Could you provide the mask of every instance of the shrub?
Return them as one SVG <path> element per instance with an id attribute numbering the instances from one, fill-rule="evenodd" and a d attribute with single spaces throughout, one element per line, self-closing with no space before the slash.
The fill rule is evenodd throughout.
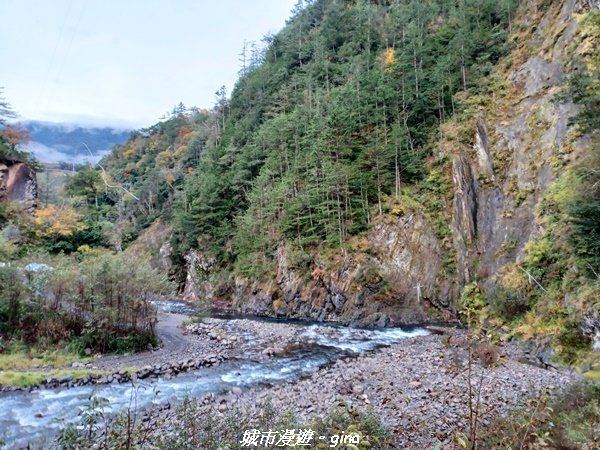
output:
<path id="1" fill-rule="evenodd" d="M 10 334 L 19 330 L 19 323 L 21 318 L 22 308 L 22 302 L 26 297 L 27 293 L 27 289 L 18 271 L 11 267 L 0 267 L 0 334 Z"/>
<path id="2" fill-rule="evenodd" d="M 288 430 L 311 429 L 315 432 L 315 436 L 330 436 L 355 433 L 360 436 L 360 443 L 356 446 L 348 447 L 336 446 L 336 448 L 354 448 L 362 450 L 367 448 L 388 449 L 393 448 L 391 437 L 388 430 L 374 413 L 359 411 L 350 404 L 342 404 L 332 410 L 326 418 L 318 418 L 307 424 L 300 423 L 290 411 L 277 411 L 269 400 L 256 406 L 253 411 L 235 408 L 221 414 L 213 407 L 205 408 L 193 399 L 186 399 L 178 406 L 173 417 L 174 427 L 155 428 L 153 420 L 158 413 L 155 408 L 142 415 L 132 407 L 116 416 L 107 414 L 108 402 L 104 399 L 93 397 L 88 407 L 82 411 L 82 424 L 69 424 L 60 432 L 56 442 L 59 449 L 118 449 L 150 448 L 174 450 L 211 449 L 224 449 L 233 450 L 245 448 L 241 446 L 244 430 L 254 429 L 263 430 Z M 319 449 L 324 444 L 328 449 L 331 443 L 323 444 L 316 442 Z M 130 403 L 135 406 L 135 397 Z M 282 448 L 273 446 L 267 448 Z"/>
<path id="3" fill-rule="evenodd" d="M 0 234 L 0 263 L 7 263 L 11 259 L 12 259 L 16 251 L 15 246 L 9 242 L 8 243 L 1 232 Z"/>
<path id="4" fill-rule="evenodd" d="M 571 385 L 564 391 L 553 398 L 547 393 L 542 393 L 539 397 L 531 399 L 526 406 L 513 411 L 508 417 L 499 419 L 486 428 L 482 448 L 508 448 L 530 450 L 546 448 L 570 450 L 600 448 L 600 384 L 588 382 L 579 382 Z"/>
<path id="5" fill-rule="evenodd" d="M 483 293 L 476 282 L 473 282 L 463 287 L 459 301 L 459 314 L 463 323 L 467 326 L 476 328 L 482 323 L 485 318 L 484 310 L 486 306 L 486 304 Z"/>
<path id="6" fill-rule="evenodd" d="M 494 314 L 506 321 L 512 321 L 517 317 L 521 316 L 530 310 L 532 306 L 531 300 L 526 293 L 506 287 L 502 285 L 495 285 L 489 292 L 487 298 L 488 302 L 491 307 Z"/>
<path id="7" fill-rule="evenodd" d="M 72 350 L 82 353 L 88 348 L 103 352 L 115 352 L 120 353 L 145 349 L 148 344 L 156 345 L 154 335 L 155 311 L 149 302 L 152 297 L 166 292 L 171 288 L 165 277 L 160 275 L 150 267 L 148 261 L 141 261 L 128 254 L 101 254 L 97 255 L 89 254 L 74 268 L 67 268 L 63 271 L 55 270 L 51 275 L 51 284 L 55 300 L 59 298 L 69 304 L 71 310 L 75 309 L 74 315 L 85 325 L 78 337 L 72 344 Z M 63 282 L 70 278 L 70 283 Z"/>
<path id="8" fill-rule="evenodd" d="M 577 361 L 581 353 L 591 349 L 591 339 L 583 333 L 576 321 L 570 320 L 565 323 L 557 340 L 559 345 L 558 354 L 559 359 L 565 363 L 571 365 Z"/>
<path id="9" fill-rule="evenodd" d="M 28 287 L 24 283 L 25 277 L 15 270 L 8 267 L 0 268 L 0 325 L 0 333 L 9 339 L 22 339 L 29 344 L 40 343 L 51 345 L 70 341 L 71 350 L 83 354 L 87 348 L 102 352 L 121 353 L 147 349 L 148 344 L 157 345 L 154 334 L 155 310 L 149 301 L 154 297 L 170 291 L 170 285 L 166 278 L 152 269 L 147 261 L 141 261 L 128 254 L 113 254 L 84 251 L 77 255 L 79 259 L 62 256 L 50 258 L 36 256 L 35 261 L 46 261 L 53 269 L 46 272 L 31 274 Z"/>

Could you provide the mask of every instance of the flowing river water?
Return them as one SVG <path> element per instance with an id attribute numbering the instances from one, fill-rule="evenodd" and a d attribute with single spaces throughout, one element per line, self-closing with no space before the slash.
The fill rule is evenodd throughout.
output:
<path id="1" fill-rule="evenodd" d="M 224 392 L 236 386 L 243 388 L 261 383 L 273 383 L 293 380 L 337 359 L 368 352 L 380 347 L 396 343 L 407 337 L 428 335 L 428 331 L 421 328 L 392 328 L 368 330 L 342 327 L 336 327 L 333 333 L 331 325 L 306 323 L 302 335 L 307 343 L 299 350 L 289 354 L 264 361 L 229 361 L 217 367 L 205 368 L 182 374 L 170 379 L 164 378 L 139 380 L 135 383 L 112 384 L 56 389 L 37 389 L 29 392 L 23 391 L 0 393 L 0 438 L 11 448 L 18 448 L 32 442 L 51 437 L 67 423 L 77 422 L 81 413 L 90 403 L 90 397 L 94 395 L 109 400 L 105 412 L 117 412 L 133 405 L 137 408 L 143 408 L 168 401 L 175 402 L 184 398 Z M 193 310 L 179 302 L 158 302 L 157 307 L 163 312 L 193 315 Z M 229 318 L 224 320 L 233 321 L 239 319 Z"/>

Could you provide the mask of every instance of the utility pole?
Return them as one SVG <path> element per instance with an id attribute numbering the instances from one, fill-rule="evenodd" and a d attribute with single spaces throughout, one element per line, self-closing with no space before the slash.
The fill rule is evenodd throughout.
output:
<path id="1" fill-rule="evenodd" d="M 421 302 L 421 290 L 422 286 L 421 286 L 419 281 L 415 287 L 415 288 L 417 292 L 417 297 L 418 303 L 420 306 Z"/>
<path id="2" fill-rule="evenodd" d="M 50 185 L 49 174 L 50 168 L 48 165 L 46 168 L 46 190 L 45 203 L 45 207 L 48 207 L 49 201 L 50 189 Z"/>

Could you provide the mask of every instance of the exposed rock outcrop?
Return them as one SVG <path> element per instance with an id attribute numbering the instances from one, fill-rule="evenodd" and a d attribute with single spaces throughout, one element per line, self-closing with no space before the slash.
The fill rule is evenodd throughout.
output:
<path id="1" fill-rule="evenodd" d="M 493 176 L 493 165 L 490 153 L 490 147 L 487 122 L 485 116 L 481 115 L 477 118 L 476 124 L 475 143 L 473 147 L 478 157 L 479 169 L 480 173 L 485 176 Z"/>
<path id="2" fill-rule="evenodd" d="M 212 302 L 226 300 L 218 306 L 226 305 L 233 310 L 245 314 L 286 317 L 379 326 L 444 321 L 450 318 L 443 309 L 451 309 L 451 295 L 449 283 L 440 281 L 440 244 L 431 227 L 421 214 L 413 214 L 376 224 L 367 236 L 372 255 L 367 258 L 346 256 L 335 262 L 335 269 L 329 269 L 326 263 L 317 259 L 314 270 L 308 276 L 289 265 L 289 249 L 285 243 L 281 243 L 277 251 L 276 278 L 270 281 L 254 281 L 239 277 L 228 282 L 210 273 L 215 261 L 196 251 L 190 252 L 186 257 L 188 268 L 184 297 L 188 300 L 208 299 Z"/>
<path id="3" fill-rule="evenodd" d="M 157 270 L 164 273 L 169 272 L 172 266 L 171 257 L 171 247 L 169 241 L 172 231 L 172 226 L 165 223 L 163 220 L 159 219 L 141 233 L 135 242 L 127 248 L 127 252 L 133 253 L 136 257 L 147 259 L 152 267 Z"/>
<path id="4" fill-rule="evenodd" d="M 38 196 L 36 176 L 34 170 L 29 166 L 22 162 L 0 162 L 0 201 L 8 200 L 17 202 L 20 206 L 22 210 L 28 213 L 33 213 L 37 205 L 37 200 Z"/>
<path id="5" fill-rule="evenodd" d="M 532 36 L 528 52 L 531 56 L 506 76 L 513 84 L 487 107 L 492 111 L 493 119 L 477 118 L 474 140 L 474 154 L 456 154 L 453 158 L 453 175 L 455 191 L 452 227 L 457 256 L 459 284 L 469 283 L 476 274 L 481 279 L 491 280 L 501 268 L 521 257 L 526 243 L 540 232 L 536 219 L 536 210 L 546 190 L 560 173 L 556 168 L 558 164 L 565 165 L 574 160 L 586 145 L 585 138 L 576 138 L 569 132 L 568 121 L 578 110 L 572 102 L 556 102 L 556 94 L 563 83 L 569 59 L 567 48 L 578 26 L 574 14 L 577 2 L 570 0 L 548 10 Z"/>
<path id="6" fill-rule="evenodd" d="M 214 298 L 217 287 L 212 278 L 212 270 L 216 263 L 215 259 L 197 250 L 192 250 L 185 256 L 186 266 L 186 276 L 185 285 L 183 293 L 183 298 L 188 301 L 196 302 Z"/>
<path id="7" fill-rule="evenodd" d="M 455 188 L 453 207 L 453 235 L 458 257 L 457 263 L 459 279 L 462 283 L 466 283 L 470 282 L 472 275 L 466 261 L 470 260 L 471 256 L 469 251 L 475 240 L 477 235 L 478 195 L 477 184 L 470 161 L 464 156 L 456 155 L 453 160 L 453 180 Z"/>
<path id="8" fill-rule="evenodd" d="M 448 286 L 439 279 L 441 264 L 441 254 L 440 243 L 431 226 L 424 215 L 417 213 L 412 213 L 389 221 L 380 223 L 373 227 L 368 237 L 370 244 L 375 251 L 377 256 L 376 263 L 395 293 L 402 297 L 415 299 L 418 303 L 417 307 L 422 307 L 424 301 L 429 301 L 447 308 L 451 303 L 451 294 Z"/>

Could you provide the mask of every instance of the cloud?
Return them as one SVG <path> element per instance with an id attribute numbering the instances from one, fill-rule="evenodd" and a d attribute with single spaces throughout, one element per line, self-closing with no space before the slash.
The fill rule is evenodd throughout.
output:
<path id="1" fill-rule="evenodd" d="M 225 84 L 231 93 L 239 68 L 238 56 L 244 41 L 258 41 L 265 32 L 281 29 L 296 0 L 257 0 L 250 2 L 231 0 L 212 2 L 205 0 L 182 0 L 177 2 L 143 1 L 120 2 L 117 14 L 113 2 L 91 2 L 20 0 L 16 2 L 2 1 L 0 20 L 0 54 L 10 63 L 0 67 L 0 84 L 5 87 L 5 96 L 22 118 L 99 125 L 119 125 L 126 121 L 135 128 L 150 126 L 181 100 L 188 106 L 211 107 L 214 102 L 214 92 Z"/>
<path id="2" fill-rule="evenodd" d="M 28 151 L 35 156 L 35 158 L 42 162 L 52 163 L 65 162 L 78 164 L 89 163 L 95 164 L 104 156 L 109 153 L 109 150 L 96 152 L 96 154 L 92 156 L 84 153 L 73 154 L 65 152 L 61 152 L 58 147 L 50 147 L 35 141 L 31 141 L 28 146 Z"/>

